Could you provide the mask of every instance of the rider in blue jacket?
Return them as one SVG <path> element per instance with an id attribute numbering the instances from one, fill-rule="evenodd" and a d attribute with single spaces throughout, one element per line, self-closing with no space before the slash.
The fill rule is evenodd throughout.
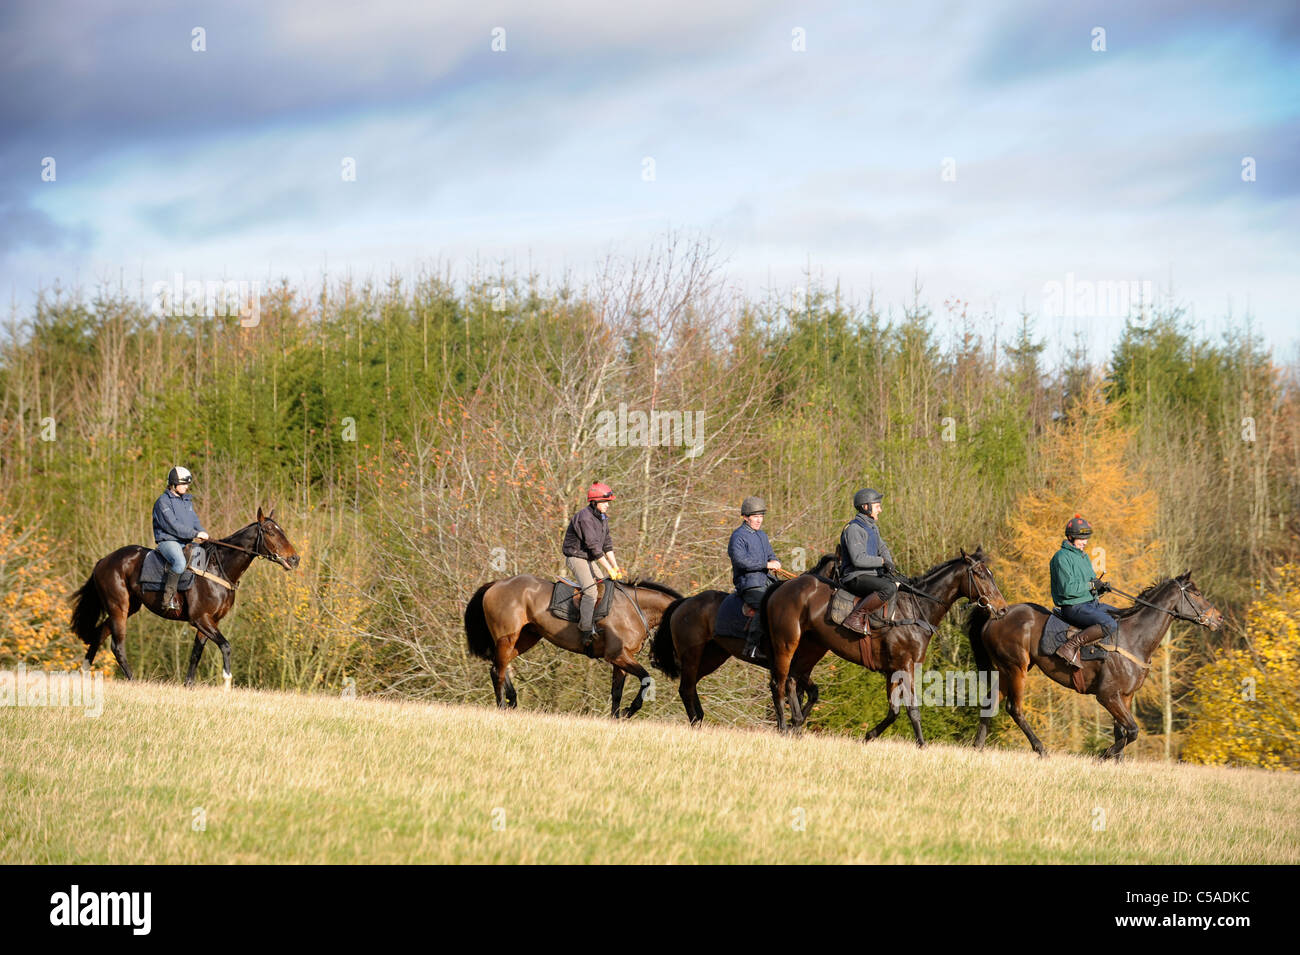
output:
<path id="1" fill-rule="evenodd" d="M 152 513 L 153 529 L 158 551 L 167 564 L 162 605 L 164 609 L 175 609 L 176 583 L 187 565 L 183 545 L 192 541 L 208 539 L 208 533 L 204 529 L 195 511 L 189 489 L 192 483 L 192 475 L 186 468 L 177 466 L 169 470 L 167 490 L 155 501 Z"/>
<path id="2" fill-rule="evenodd" d="M 773 581 L 768 572 L 781 568 L 767 536 L 761 529 L 766 508 L 762 497 L 748 497 L 741 503 L 742 524 L 732 532 L 728 548 L 736 591 L 746 605 L 756 611 L 748 625 L 744 656 L 756 659 L 760 637 L 757 612 L 767 587 Z"/>

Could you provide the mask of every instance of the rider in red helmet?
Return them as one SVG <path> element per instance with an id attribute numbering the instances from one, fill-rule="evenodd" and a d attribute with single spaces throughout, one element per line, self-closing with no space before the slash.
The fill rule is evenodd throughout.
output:
<path id="1" fill-rule="evenodd" d="M 563 540 L 562 551 L 570 571 L 581 589 L 579 612 L 579 628 L 583 651 L 589 656 L 595 657 L 594 640 L 594 617 L 596 598 L 596 581 L 607 577 L 617 580 L 623 577 L 614 553 L 612 539 L 609 532 L 607 512 L 614 497 L 612 489 L 604 483 L 594 482 L 587 491 L 588 505 L 576 513 L 569 523 Z"/>

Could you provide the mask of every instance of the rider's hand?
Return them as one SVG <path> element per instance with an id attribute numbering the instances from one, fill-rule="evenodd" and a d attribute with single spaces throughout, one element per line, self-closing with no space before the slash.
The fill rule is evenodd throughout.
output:
<path id="1" fill-rule="evenodd" d="M 1109 592 L 1113 588 L 1106 582 L 1099 579 L 1096 581 L 1095 592 L 1099 595 Z"/>
<path id="2" fill-rule="evenodd" d="M 209 534 L 205 531 L 200 531 L 198 535 L 196 536 L 195 540 L 205 540 L 209 539 Z"/>
<path id="3" fill-rule="evenodd" d="M 766 566 L 768 570 L 775 570 L 781 568 L 781 564 L 779 560 L 772 560 L 767 562 Z"/>
<path id="4" fill-rule="evenodd" d="M 886 574 L 898 574 L 898 568 L 892 561 L 885 559 L 882 566 Z"/>

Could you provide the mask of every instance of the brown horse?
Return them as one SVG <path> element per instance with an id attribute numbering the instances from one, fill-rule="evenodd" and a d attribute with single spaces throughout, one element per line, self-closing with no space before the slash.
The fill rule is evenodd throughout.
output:
<path id="1" fill-rule="evenodd" d="M 561 648 L 576 653 L 583 653 L 577 624 L 554 616 L 549 610 L 553 582 L 533 575 L 519 575 L 482 585 L 472 597 L 463 616 L 469 652 L 491 663 L 490 671 L 498 707 L 516 707 L 518 698 L 511 677 L 511 662 L 544 638 Z M 644 580 L 618 584 L 608 616 L 597 625 L 595 644 L 599 656 L 612 666 L 611 715 L 618 718 L 625 679 L 630 673 L 640 681 L 637 696 L 622 715 L 629 718 L 641 708 L 646 691 L 652 683 L 649 673 L 634 659 L 669 605 L 682 596 L 664 585 Z M 598 599 L 612 582 L 604 580 L 599 583 Z"/>
<path id="2" fill-rule="evenodd" d="M 790 704 L 793 728 L 801 726 L 806 718 L 800 707 L 797 678 L 791 676 L 792 662 L 805 639 L 849 661 L 888 675 L 884 686 L 890 712 L 865 735 L 865 742 L 875 739 L 894 722 L 904 701 L 918 746 L 924 746 L 912 668 L 923 661 L 932 633 L 955 601 L 962 596 L 998 616 L 1006 612 L 1006 604 L 989 569 L 982 546 L 970 555 L 964 551 L 918 577 L 903 581 L 892 620 L 920 622 L 876 627 L 869 639 L 830 622 L 828 613 L 833 590 L 827 581 L 810 575 L 799 576 L 768 591 L 762 608 L 773 645 L 771 688 L 780 730 L 786 729 L 783 699 Z"/>
<path id="3" fill-rule="evenodd" d="M 136 544 L 121 548 L 98 560 L 88 580 L 72 596 L 71 628 L 87 646 L 86 665 L 92 664 L 103 640 L 111 633 L 113 654 L 127 680 L 134 679 L 125 655 L 126 620 L 143 606 L 164 619 L 189 622 L 197 631 L 185 684 L 192 687 L 206 640 L 215 640 L 223 655 L 223 679 L 228 690 L 232 679 L 230 645 L 218 627 L 218 622 L 232 609 L 235 597 L 234 587 L 255 558 L 264 557 L 289 570 L 297 566 L 300 559 L 280 526 L 274 521 L 274 508 L 265 516 L 259 507 L 256 520 L 225 539 L 203 542 L 209 556 L 207 573 L 223 579 L 230 587 L 210 578 L 196 575 L 190 590 L 177 593 L 177 609 L 162 610 L 162 592 L 142 592 L 139 581 L 141 567 L 149 549 Z"/>
<path id="4" fill-rule="evenodd" d="M 716 670 L 732 656 L 751 665 L 767 668 L 767 661 L 757 661 L 743 655 L 745 639 L 715 636 L 714 629 L 717 613 L 728 592 L 710 589 L 676 602 L 667 609 L 651 645 L 651 663 L 671 678 L 679 680 L 679 694 L 691 724 L 700 725 L 704 715 L 697 688 L 699 681 Z M 819 688 L 810 678 L 813 668 L 826 652 L 825 648 L 810 642 L 799 649 L 792 664 L 801 701 L 801 711 L 807 713 L 819 698 Z M 827 553 L 808 574 L 834 574 L 835 556 Z"/>
<path id="5" fill-rule="evenodd" d="M 1138 725 L 1131 714 L 1131 700 L 1145 680 L 1151 658 L 1175 618 L 1217 631 L 1224 621 L 1221 614 L 1199 592 L 1188 573 L 1154 584 L 1135 598 L 1136 604 L 1117 613 L 1118 631 L 1112 643 L 1123 652 L 1108 652 L 1103 660 L 1082 660 L 1084 692 L 1095 697 L 1114 719 L 1114 741 L 1101 758 L 1122 757 L 1122 750 L 1139 735 Z M 1024 718 L 1023 701 L 1027 671 L 1035 665 L 1054 681 L 1073 690 L 1072 667 L 1056 655 L 1041 656 L 1038 646 L 1050 611 L 1032 602 L 1013 605 L 1003 617 L 992 621 L 980 607 L 973 612 L 966 626 L 979 668 L 987 672 L 996 667 L 999 676 L 998 689 L 1006 695 L 1008 713 L 1040 756 L 1047 756 L 1044 748 Z M 996 696 L 990 713 L 982 714 L 974 745 L 982 749 L 996 704 Z"/>

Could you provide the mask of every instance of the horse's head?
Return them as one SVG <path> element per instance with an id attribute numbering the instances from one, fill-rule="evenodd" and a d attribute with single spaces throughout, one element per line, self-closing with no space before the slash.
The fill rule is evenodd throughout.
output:
<path id="1" fill-rule="evenodd" d="M 266 516 L 259 506 L 257 514 L 257 521 L 260 546 L 257 548 L 259 555 L 279 564 L 287 570 L 297 567 L 300 561 L 300 557 L 282 529 L 274 520 L 274 506 Z"/>
<path id="2" fill-rule="evenodd" d="M 993 577 L 987 562 L 987 556 L 980 544 L 973 553 L 967 554 L 963 548 L 960 552 L 961 558 L 965 565 L 966 571 L 959 579 L 960 593 L 969 600 L 988 610 L 994 618 L 1003 617 L 1008 611 L 1008 606 Z"/>
<path id="3" fill-rule="evenodd" d="M 1184 605 L 1190 605 L 1193 612 L 1187 616 L 1212 631 L 1217 631 L 1223 626 L 1224 620 L 1222 615 L 1200 592 L 1191 578 L 1190 569 L 1174 579 L 1182 593 L 1174 608 L 1175 612 L 1184 613 Z"/>

